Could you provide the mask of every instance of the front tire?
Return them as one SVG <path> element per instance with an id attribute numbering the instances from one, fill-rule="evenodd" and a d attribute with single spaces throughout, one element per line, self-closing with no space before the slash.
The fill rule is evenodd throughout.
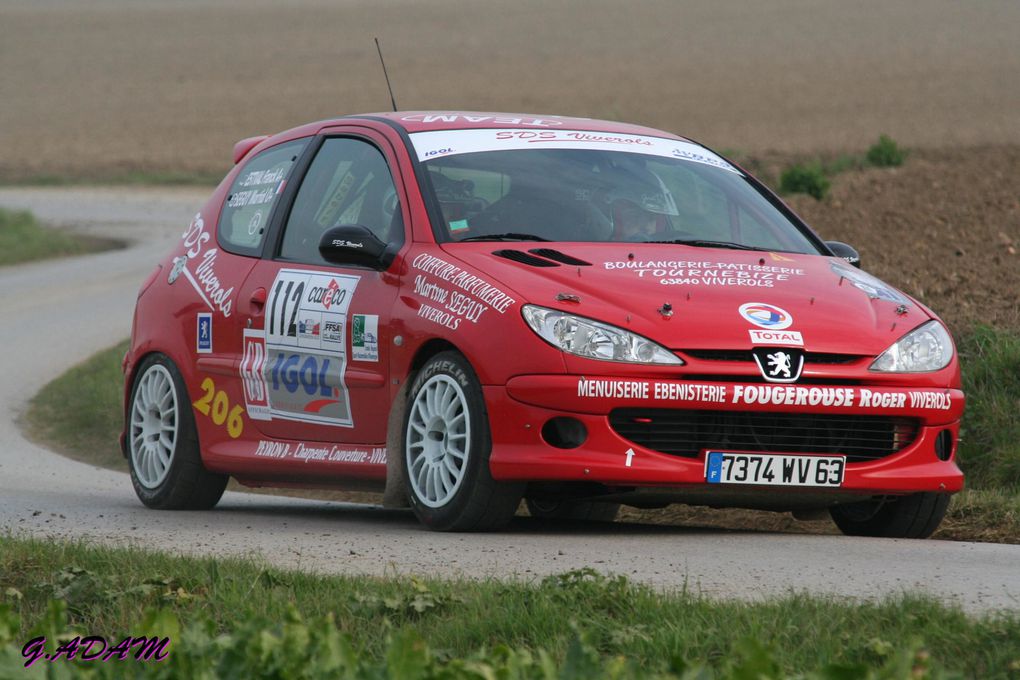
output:
<path id="1" fill-rule="evenodd" d="M 419 371 L 410 389 L 404 423 L 402 464 L 408 499 L 418 519 L 430 529 L 444 531 L 474 531 L 503 527 L 514 515 L 523 493 L 524 484 L 496 482 L 491 475 L 488 464 L 492 446 L 486 406 L 479 382 L 468 361 L 459 353 L 448 351 L 436 355 Z"/>
<path id="2" fill-rule="evenodd" d="M 136 493 L 143 504 L 150 508 L 200 510 L 213 508 L 222 496 L 229 476 L 210 473 L 202 465 L 195 422 L 186 388 L 179 371 L 169 358 L 161 354 L 147 356 L 138 369 L 131 393 L 127 416 L 127 446 L 131 480 Z"/>
<path id="3" fill-rule="evenodd" d="M 846 535 L 894 538 L 928 538 L 938 527 L 945 515 L 950 501 L 950 495 L 937 493 L 919 493 L 892 499 L 854 503 L 835 506 L 830 509 L 830 514 L 839 529 Z"/>

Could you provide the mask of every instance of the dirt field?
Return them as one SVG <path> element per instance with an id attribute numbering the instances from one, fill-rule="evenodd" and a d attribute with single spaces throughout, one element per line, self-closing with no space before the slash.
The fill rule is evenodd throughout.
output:
<path id="1" fill-rule="evenodd" d="M 836 176 L 830 196 L 823 203 L 802 195 L 788 197 L 788 201 L 824 238 L 849 242 L 861 251 L 863 268 L 926 302 L 959 333 L 978 322 L 1020 332 L 1020 185 L 1015 178 L 1020 170 L 1020 146 L 1000 146 L 936 151 L 914 150 L 901 168 L 871 169 Z"/>
<path id="2" fill-rule="evenodd" d="M 675 130 L 764 165 L 773 175 L 795 155 L 862 151 L 884 131 L 913 152 L 904 168 L 840 174 L 827 202 L 793 196 L 792 205 L 824 236 L 853 243 L 861 250 L 866 268 L 928 302 L 959 330 L 977 319 L 1019 329 L 1020 191 L 1014 178 L 1020 167 L 1020 4 L 1012 0 L 903 0 L 898 3 L 779 0 L 757 3 L 683 0 L 523 2 L 307 0 L 284 3 L 242 0 L 183 2 L 157 0 L 0 0 L 0 180 L 45 175 L 103 178 L 127 171 L 217 172 L 226 168 L 234 140 L 340 114 L 387 108 L 388 98 L 371 37 L 381 37 L 401 107 L 541 111 L 636 121 Z"/>
<path id="3" fill-rule="evenodd" d="M 381 38 L 401 108 L 451 108 L 547 112 L 620 119 L 669 128 L 721 149 L 794 151 L 861 150 L 883 131 L 909 147 L 948 148 L 1020 141 L 1020 4 L 1012 0 L 911 0 L 840 3 L 830 0 L 770 0 L 766 2 L 678 0 L 592 0 L 489 2 L 462 0 L 297 0 L 285 3 L 260 0 L 0 0 L 0 180 L 40 175 L 109 176 L 128 170 L 220 171 L 236 139 L 340 114 L 385 109 L 390 104 L 371 37 Z"/>

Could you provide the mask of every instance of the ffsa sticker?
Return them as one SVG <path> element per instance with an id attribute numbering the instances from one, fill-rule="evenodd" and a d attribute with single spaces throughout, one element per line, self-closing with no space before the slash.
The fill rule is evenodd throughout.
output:
<path id="1" fill-rule="evenodd" d="M 197 313 L 196 348 L 197 353 L 204 354 L 212 353 L 213 349 L 212 326 L 212 313 Z"/>
<path id="2" fill-rule="evenodd" d="M 360 361 L 371 361 L 375 362 L 379 361 L 378 344 L 378 315 L 363 315 L 355 314 L 352 319 L 352 359 Z"/>
<path id="3" fill-rule="evenodd" d="M 267 305 L 267 318 L 265 331 L 246 330 L 244 334 L 244 355 L 240 369 L 245 389 L 246 405 L 250 418 L 258 420 L 281 419 L 344 427 L 353 427 L 348 391 L 344 381 L 347 360 L 345 337 L 347 312 L 360 277 L 284 269 L 279 272 L 272 286 Z"/>

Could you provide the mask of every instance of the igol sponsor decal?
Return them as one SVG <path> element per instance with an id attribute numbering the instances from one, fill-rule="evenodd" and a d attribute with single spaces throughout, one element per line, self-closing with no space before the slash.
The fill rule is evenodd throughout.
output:
<path id="1" fill-rule="evenodd" d="M 280 419 L 345 427 L 353 427 L 348 391 L 344 379 L 348 357 L 345 350 L 344 331 L 349 306 L 359 280 L 357 276 L 325 274 L 321 272 L 283 269 L 279 272 L 272 286 L 267 303 L 266 331 L 245 330 L 243 356 L 240 368 L 248 415 L 257 420 Z"/>

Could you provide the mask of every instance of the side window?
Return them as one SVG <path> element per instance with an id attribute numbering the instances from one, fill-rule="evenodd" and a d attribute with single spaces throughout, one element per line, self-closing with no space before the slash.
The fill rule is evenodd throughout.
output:
<path id="1" fill-rule="evenodd" d="M 357 224 L 368 228 L 382 241 L 394 245 L 402 245 L 404 237 L 403 221 L 395 186 L 384 156 L 374 145 L 361 140 L 350 138 L 330 138 L 325 141 L 313 161 L 299 189 L 285 229 L 280 255 L 284 259 L 326 264 L 317 250 L 323 232 L 335 226 Z"/>
<path id="2" fill-rule="evenodd" d="M 272 147 L 260 153 L 248 161 L 236 177 L 225 202 L 218 225 L 219 240 L 224 249 L 241 254 L 258 255 L 272 210 L 276 204 L 294 165 L 307 143 L 307 138 Z"/>

